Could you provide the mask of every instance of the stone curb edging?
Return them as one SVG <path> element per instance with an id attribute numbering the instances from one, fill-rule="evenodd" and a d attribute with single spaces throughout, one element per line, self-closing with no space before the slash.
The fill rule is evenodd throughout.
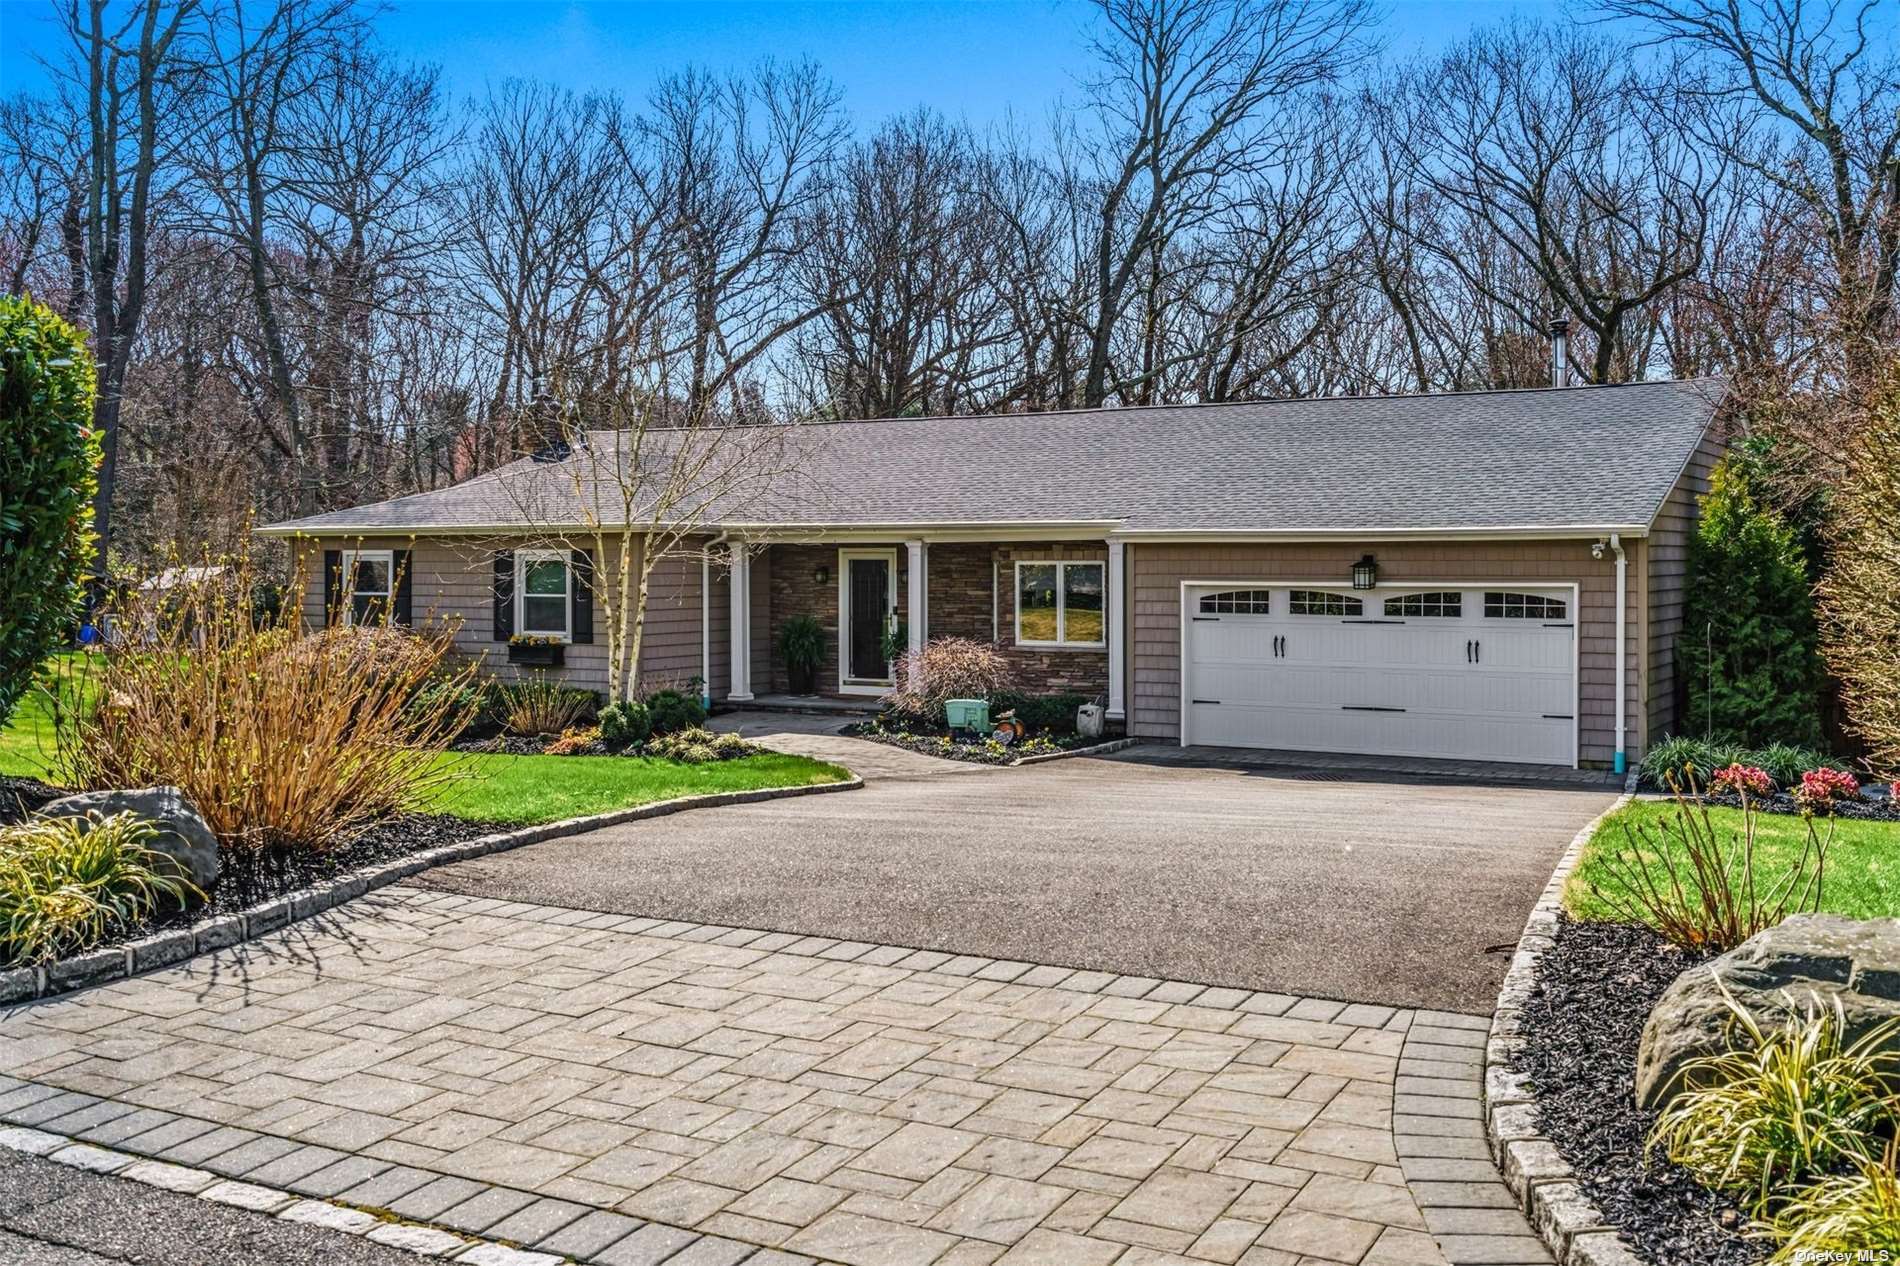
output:
<path id="1" fill-rule="evenodd" d="M 112 1176 L 195 1198 L 338 1233 L 358 1235 L 382 1246 L 474 1266 L 560 1266 L 564 1263 L 600 1261 L 594 1254 L 630 1241 L 650 1226 L 662 1232 L 651 1245 L 640 1246 L 660 1255 L 638 1259 L 657 1261 L 673 1252 L 704 1244 L 701 1257 L 713 1250 L 720 1262 L 750 1261 L 762 1266 L 815 1266 L 814 1259 L 623 1217 L 600 1248 L 575 1253 L 517 1247 L 514 1241 L 496 1239 L 330 1199 L 222 1176 L 215 1172 L 127 1152 L 32 1127 L 0 1126 L 0 1147 L 103 1176 Z M 558 1240 L 569 1229 L 565 1224 L 543 1240 Z M 482 1190 L 492 1193 L 505 1190 L 482 1183 Z"/>
<path id="2" fill-rule="evenodd" d="M 1625 807 L 1635 797 L 1636 773 L 1632 769 L 1619 799 L 1575 835 L 1528 919 L 1499 994 L 1484 1059 L 1484 1126 L 1489 1147 L 1510 1191 L 1560 1266 L 1644 1266 L 1644 1261 L 1621 1240 L 1617 1229 L 1598 1212 L 1553 1143 L 1542 1135 L 1536 1120 L 1535 1097 L 1526 1078 L 1510 1068 L 1520 1047 L 1523 1006 L 1534 987 L 1538 960 L 1554 943 L 1563 890 L 1587 843 L 1604 819 Z"/>
<path id="3" fill-rule="evenodd" d="M 696 809 L 861 789 L 863 779 L 855 775 L 838 782 L 688 796 L 503 832 L 426 850 L 345 873 L 325 883 L 299 889 L 264 902 L 184 928 L 155 933 L 124 944 L 98 949 L 50 964 L 0 971 L 0 1006 L 47 997 L 137 975 L 274 932 L 354 898 L 438 866 L 615 825 Z"/>

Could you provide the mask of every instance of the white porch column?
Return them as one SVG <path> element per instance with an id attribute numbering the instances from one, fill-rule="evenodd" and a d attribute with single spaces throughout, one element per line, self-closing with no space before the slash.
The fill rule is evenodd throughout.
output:
<path id="1" fill-rule="evenodd" d="M 730 687 L 728 700 L 740 702 L 751 700 L 750 657 L 751 638 L 750 623 L 750 564 L 746 546 L 734 541 L 730 547 Z"/>
<path id="2" fill-rule="evenodd" d="M 1105 597 L 1108 655 L 1108 689 L 1105 720 L 1125 720 L 1125 667 L 1126 623 L 1124 611 L 1124 570 L 1125 542 L 1112 536 L 1107 542 L 1107 556 Z"/>
<path id="3" fill-rule="evenodd" d="M 921 650 L 927 638 L 927 555 L 925 542 L 919 538 L 907 541 L 907 616 L 908 650 L 913 653 Z"/>

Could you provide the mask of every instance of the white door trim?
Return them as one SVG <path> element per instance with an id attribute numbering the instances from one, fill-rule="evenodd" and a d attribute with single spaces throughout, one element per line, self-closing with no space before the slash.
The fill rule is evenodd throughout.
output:
<path id="1" fill-rule="evenodd" d="M 849 562 L 854 559 L 881 559 L 887 562 L 887 590 L 885 602 L 886 621 L 896 611 L 897 548 L 842 548 L 838 550 L 839 615 L 838 620 L 838 692 L 848 695 L 883 695 L 894 685 L 892 678 L 874 679 L 848 678 L 847 673 L 849 662 L 848 636 L 851 625 Z"/>
<path id="2" fill-rule="evenodd" d="M 1580 583 L 1526 581 L 1517 579 L 1430 579 L 1376 582 L 1372 589 L 1356 592 L 1498 589 L 1520 592 L 1566 592 L 1573 629 L 1572 643 L 1571 696 L 1573 709 L 1571 732 L 1571 768 L 1580 768 L 1580 731 L 1582 716 L 1580 693 L 1580 650 L 1581 636 Z M 1219 577 L 1182 579 L 1179 586 L 1177 684 L 1179 715 L 1179 747 L 1192 746 L 1190 731 L 1190 698 L 1188 671 L 1189 590 L 1205 588 L 1234 589 L 1314 589 L 1353 593 L 1349 577 L 1342 582 L 1308 576 L 1276 579 Z"/>

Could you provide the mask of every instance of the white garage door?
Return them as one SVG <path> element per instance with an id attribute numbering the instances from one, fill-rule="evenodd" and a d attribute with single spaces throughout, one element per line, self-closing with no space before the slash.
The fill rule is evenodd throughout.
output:
<path id="1" fill-rule="evenodd" d="M 1505 587 L 1418 590 L 1384 586 L 1369 591 L 1205 585 L 1184 589 L 1184 743 L 1572 765 L 1575 761 L 1576 665 L 1573 588 Z"/>

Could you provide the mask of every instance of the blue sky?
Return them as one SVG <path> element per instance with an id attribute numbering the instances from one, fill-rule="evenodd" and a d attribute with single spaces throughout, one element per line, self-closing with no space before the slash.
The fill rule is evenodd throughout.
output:
<path id="1" fill-rule="evenodd" d="M 1089 62 L 1082 33 L 1090 11 L 1084 0 L 421 0 L 399 0 L 378 22 L 387 45 L 403 56 L 439 65 L 457 98 L 482 92 L 484 84 L 517 75 L 549 80 L 579 90 L 608 88 L 637 103 L 658 74 L 693 62 L 720 69 L 745 66 L 764 56 L 815 58 L 841 87 L 851 114 L 861 127 L 922 103 L 983 128 L 1013 115 L 1035 126 L 1058 97 L 1074 95 L 1077 76 Z M 1554 0 L 1387 0 L 1379 35 L 1395 55 L 1435 51 L 1479 24 L 1516 12 L 1548 18 L 1565 7 Z M 7 93 L 38 88 L 43 78 L 33 56 L 57 48 L 61 36 L 50 20 L 54 0 L 0 0 L 0 84 Z"/>

